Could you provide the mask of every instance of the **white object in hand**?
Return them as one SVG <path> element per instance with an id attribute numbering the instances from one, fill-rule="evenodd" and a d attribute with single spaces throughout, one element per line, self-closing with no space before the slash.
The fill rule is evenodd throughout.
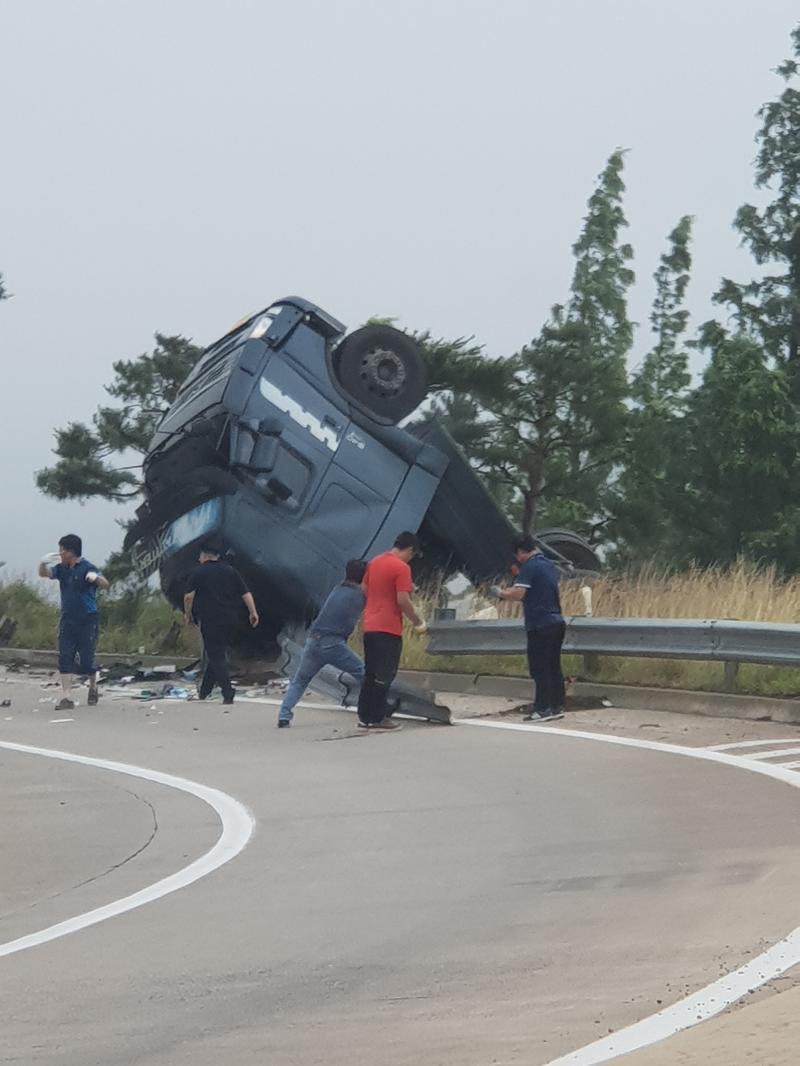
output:
<path id="1" fill-rule="evenodd" d="M 422 620 L 420 624 L 413 627 L 413 632 L 420 635 L 426 633 L 428 629 L 428 625 L 426 621 Z"/>
<path id="2" fill-rule="evenodd" d="M 86 575 L 86 581 L 93 583 L 97 582 L 98 576 L 98 572 L 93 571 L 89 571 Z"/>
<path id="3" fill-rule="evenodd" d="M 491 596 L 497 599 L 501 599 L 503 590 L 501 586 L 497 585 L 492 585 L 489 590 Z"/>
<path id="4" fill-rule="evenodd" d="M 41 562 L 46 564 L 51 565 L 60 561 L 60 554 L 55 552 L 47 553 L 41 557 Z"/>

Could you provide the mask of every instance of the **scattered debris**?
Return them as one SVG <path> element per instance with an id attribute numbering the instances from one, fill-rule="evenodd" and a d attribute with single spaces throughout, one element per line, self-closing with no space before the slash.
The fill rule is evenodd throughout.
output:
<path id="1" fill-rule="evenodd" d="M 11 699 L 7 698 L 1 700 L 0 703 L 0 707 L 10 707 L 11 705 Z"/>
<path id="2" fill-rule="evenodd" d="M 13 659 L 6 663 L 6 671 L 14 673 L 17 672 L 26 672 L 30 670 L 30 664 L 21 659 Z"/>

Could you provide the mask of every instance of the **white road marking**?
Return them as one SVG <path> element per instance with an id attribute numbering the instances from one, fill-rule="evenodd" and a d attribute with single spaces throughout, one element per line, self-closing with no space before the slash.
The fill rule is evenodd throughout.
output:
<path id="1" fill-rule="evenodd" d="M 49 720 L 50 724 L 65 723 L 74 721 L 74 718 L 60 718 L 58 719 L 53 719 Z"/>
<path id="2" fill-rule="evenodd" d="M 800 747 L 795 747 L 771 750 L 764 752 L 754 753 L 739 757 L 756 760 L 762 760 L 778 758 L 785 756 L 800 754 Z"/>
<path id="3" fill-rule="evenodd" d="M 740 748 L 763 747 L 771 745 L 777 745 L 793 743 L 797 743 L 798 735 L 791 738 L 764 740 L 754 740 L 710 746 L 707 750 L 714 751 L 726 751 Z"/>
<path id="4" fill-rule="evenodd" d="M 212 807 L 221 821 L 222 833 L 211 849 L 184 868 L 128 896 L 43 929 L 0 945 L 0 957 L 13 954 L 48 942 L 125 913 L 187 886 L 217 869 L 238 855 L 248 843 L 255 826 L 254 818 L 243 804 L 224 792 L 184 778 L 132 765 L 65 752 L 0 741 L 0 747 L 8 750 L 76 763 L 144 779 L 194 795 Z"/>
<path id="5" fill-rule="evenodd" d="M 654 1044 L 720 1013 L 750 992 L 779 976 L 800 962 L 800 926 L 776 944 L 738 969 L 664 1009 L 591 1044 L 549 1062 L 544 1066 L 593 1066 Z M 769 764 L 755 759 L 706 748 L 694 748 L 645 740 L 550 727 L 474 719 L 458 719 L 453 724 L 519 731 L 535 734 L 549 733 L 554 735 L 652 751 L 719 763 L 773 778 L 800 789 L 800 775 L 783 765 Z"/>
<path id="6" fill-rule="evenodd" d="M 794 769 L 800 767 L 800 761 L 794 761 L 787 763 L 780 764 L 785 768 L 790 769 Z"/>

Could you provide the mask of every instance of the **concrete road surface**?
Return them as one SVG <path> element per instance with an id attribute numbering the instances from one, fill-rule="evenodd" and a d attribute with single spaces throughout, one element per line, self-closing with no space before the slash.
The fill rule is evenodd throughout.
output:
<path id="1" fill-rule="evenodd" d="M 731 767 L 551 734 L 409 723 L 397 734 L 363 735 L 348 712 L 299 709 L 293 729 L 277 731 L 274 705 L 157 703 L 106 700 L 63 716 L 39 701 L 48 690 L 19 682 L 2 690 L 14 700 L 0 720 L 0 740 L 149 767 L 223 790 L 247 806 L 256 820 L 255 834 L 239 856 L 189 887 L 87 929 L 0 959 L 0 1063 L 58 1066 L 351 1066 L 543 1064 L 659 1009 L 747 960 L 799 924 L 800 826 L 794 789 Z M 203 801 L 161 784 L 0 748 L 0 945 L 128 895 L 186 866 L 211 848 L 220 833 L 219 818 Z"/>

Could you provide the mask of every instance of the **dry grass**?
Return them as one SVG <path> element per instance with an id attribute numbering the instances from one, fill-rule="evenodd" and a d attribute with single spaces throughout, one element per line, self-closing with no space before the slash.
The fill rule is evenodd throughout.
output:
<path id="1" fill-rule="evenodd" d="M 800 623 L 800 577 L 781 578 L 773 567 L 759 567 L 743 561 L 726 570 L 688 570 L 677 574 L 652 566 L 636 574 L 593 578 L 593 614 L 608 617 L 731 619 L 768 622 Z M 717 691 L 723 690 L 723 670 L 721 664 L 667 660 L 606 658 L 598 660 L 597 669 L 589 672 L 581 656 L 565 656 L 565 672 L 580 679 L 611 683 Z M 510 676 L 527 676 L 527 664 L 522 656 L 430 656 L 425 653 L 426 639 L 408 635 L 404 641 L 403 664 L 406 668 Z M 777 696 L 800 696 L 800 670 L 743 664 L 738 675 L 737 692 Z M 562 602 L 565 615 L 584 613 L 579 581 L 562 583 Z M 436 595 L 424 596 L 426 615 L 432 617 Z M 507 618 L 520 614 L 517 606 L 503 605 L 500 613 Z M 473 604 L 476 610 L 489 605 L 477 595 Z"/>
<path id="2" fill-rule="evenodd" d="M 603 577 L 593 581 L 593 607 L 595 615 L 609 617 L 707 618 L 796 623 L 800 620 L 800 576 L 782 579 L 773 567 L 760 567 L 741 561 L 729 569 L 692 569 L 676 574 L 652 566 L 633 576 Z M 568 614 L 583 614 L 578 582 L 566 582 L 562 587 L 563 610 Z"/>

